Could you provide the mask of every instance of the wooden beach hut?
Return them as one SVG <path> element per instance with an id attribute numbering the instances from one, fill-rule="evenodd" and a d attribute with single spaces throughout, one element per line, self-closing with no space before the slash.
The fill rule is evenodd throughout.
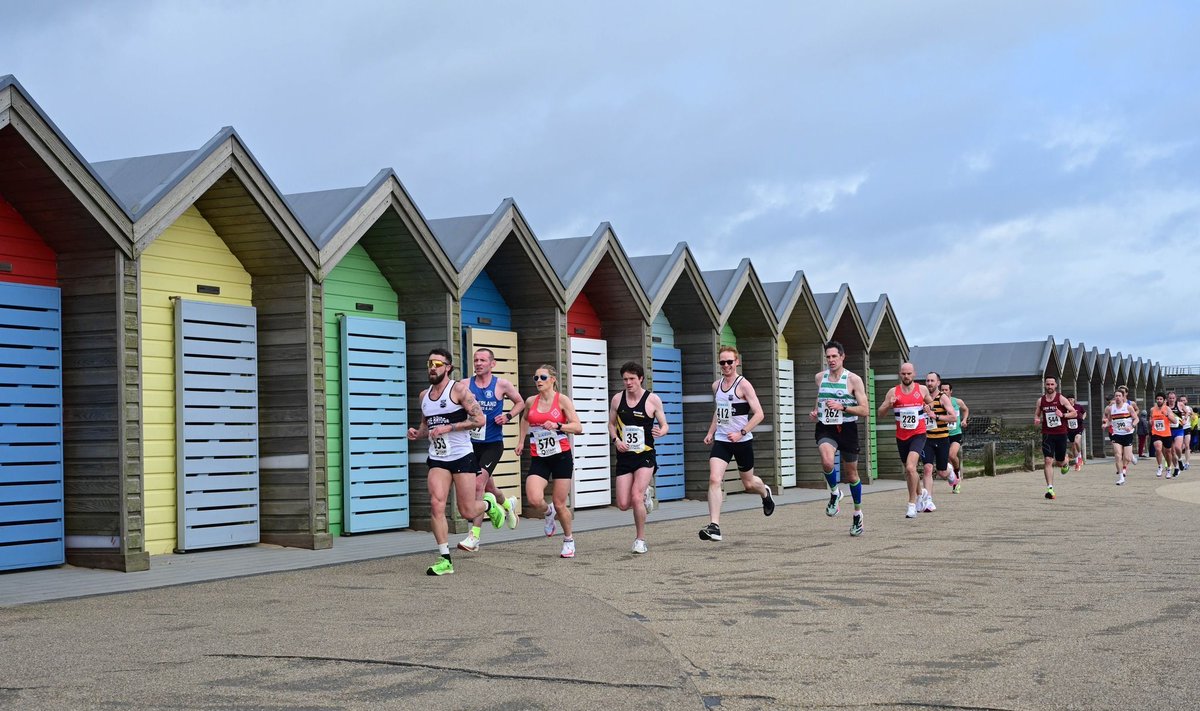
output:
<path id="1" fill-rule="evenodd" d="M 898 457 L 891 456 L 891 444 L 895 436 L 895 423 L 892 417 L 877 418 L 876 412 L 878 405 L 886 395 L 887 389 L 898 384 L 900 366 L 909 359 L 909 347 L 887 294 L 882 294 L 875 302 L 858 302 L 857 307 L 864 321 L 868 339 L 868 368 L 863 377 L 871 410 L 870 421 L 874 424 L 869 429 L 871 459 L 869 465 L 870 477 L 904 478 L 903 466 Z"/>
<path id="2" fill-rule="evenodd" d="M 134 218 L 134 249 L 139 253 L 140 349 L 142 376 L 146 549 L 153 554 L 262 542 L 309 548 L 329 547 L 325 461 L 324 386 L 321 289 L 316 277 L 316 249 L 283 198 L 235 131 L 227 126 L 197 150 L 100 162 L 93 166 Z"/>
<path id="3" fill-rule="evenodd" d="M 626 254 L 609 223 L 604 222 L 589 236 L 541 241 L 542 249 L 565 288 L 569 357 L 567 387 L 585 430 L 573 439 L 574 478 L 572 496 L 576 508 L 607 506 L 612 502 L 613 462 L 607 428 L 609 399 L 622 385 L 620 367 L 624 362 L 635 361 L 651 372 L 651 321 L 648 300 Z"/>
<path id="4" fill-rule="evenodd" d="M 687 493 L 686 481 L 707 481 L 709 451 L 703 440 L 713 412 L 711 384 L 716 377 L 715 360 L 719 328 L 719 313 L 692 253 L 684 242 L 678 242 L 671 254 L 631 257 L 629 261 L 647 296 L 652 320 L 652 387 L 663 401 L 670 429 L 669 435 L 656 443 L 658 469 L 655 475 L 656 498 L 661 501 L 684 499 Z"/>
<path id="5" fill-rule="evenodd" d="M 843 283 L 837 292 L 819 293 L 814 296 L 826 327 L 826 341 L 836 340 L 843 344 L 846 354 L 843 366 L 865 378 L 869 375 L 870 364 L 867 329 L 848 284 Z M 859 420 L 860 461 L 872 462 L 877 458 L 871 444 L 871 434 L 875 420 L 874 413 L 870 416 Z M 870 483 L 873 469 L 860 466 L 859 473 L 865 483 Z M 815 402 L 815 390 L 812 397 Z"/>
<path id="6" fill-rule="evenodd" d="M 820 461 L 813 437 L 813 425 L 807 416 L 815 401 L 814 373 L 824 368 L 823 350 L 826 328 L 812 291 L 803 272 L 798 270 L 790 281 L 764 283 L 763 287 L 771 304 L 779 326 L 778 343 L 778 378 L 780 397 L 778 413 L 781 482 L 784 487 L 822 484 Z"/>
<path id="7" fill-rule="evenodd" d="M 525 397 L 534 393 L 532 376 L 543 363 L 557 369 L 561 391 L 569 386 L 565 290 L 527 221 L 512 197 L 506 199 L 491 213 L 429 220 L 430 228 L 454 266 L 456 277 L 455 315 L 450 321 L 457 330 L 452 347 L 458 363 L 467 364 L 477 348 L 490 348 L 497 356 L 496 374 L 511 380 Z M 506 452 L 495 474 L 498 487 L 522 501 L 521 473 L 528 470 L 514 454 L 518 424 L 514 421 L 505 428 Z M 452 526 L 456 532 L 465 532 L 466 525 L 457 518 Z M 420 470 L 422 489 L 424 485 L 424 471 L 414 462 L 414 470 Z"/>
<path id="8" fill-rule="evenodd" d="M 0 76 L 0 341 L 0 519 L 0 571 L 63 564 L 131 571 L 149 566 L 143 538 L 138 381 L 136 270 L 132 240 L 132 219 L 69 141 L 13 76 Z"/>
<path id="9" fill-rule="evenodd" d="M 288 195 L 288 201 L 314 241 L 318 256 L 318 275 L 323 290 L 327 462 L 330 530 L 333 536 L 405 528 L 413 524 L 411 506 L 413 496 L 428 501 L 424 487 L 410 488 L 410 458 L 423 463 L 426 451 L 421 442 L 411 448 L 405 434 L 409 423 L 420 421 L 419 395 L 427 384 L 425 362 L 429 350 L 455 342 L 458 332 L 450 325 L 455 317 L 456 277 L 453 266 L 395 171 L 384 169 L 365 186 Z"/>

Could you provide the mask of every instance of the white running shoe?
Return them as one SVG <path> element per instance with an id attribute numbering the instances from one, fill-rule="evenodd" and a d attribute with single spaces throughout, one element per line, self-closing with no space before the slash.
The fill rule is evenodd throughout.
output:
<path id="1" fill-rule="evenodd" d="M 552 502 L 548 507 L 545 515 L 544 526 L 544 532 L 547 537 L 553 537 L 556 531 L 556 508 Z"/>
<path id="2" fill-rule="evenodd" d="M 654 510 L 655 504 L 654 499 L 651 493 L 650 487 L 647 487 L 643 496 L 643 502 L 646 514 L 649 515 Z M 644 547 L 644 541 L 643 543 L 643 549 Z M 639 552 L 645 552 L 644 550 Z"/>
<path id="3" fill-rule="evenodd" d="M 1115 485 L 1120 486 L 1124 484 L 1126 480 L 1125 472 L 1122 472 L 1118 477 Z"/>
<path id="4" fill-rule="evenodd" d="M 936 511 L 936 505 L 935 505 L 931 495 L 928 495 L 926 498 L 924 512 L 932 512 Z"/>
<path id="5" fill-rule="evenodd" d="M 457 547 L 462 550 L 470 552 L 477 552 L 480 546 L 480 540 L 475 535 L 471 534 L 458 543 Z"/>
<path id="6" fill-rule="evenodd" d="M 648 548 L 646 542 L 642 539 L 635 539 L 632 548 L 632 553 L 637 554 L 643 554 L 647 553 Z"/>
<path id="7" fill-rule="evenodd" d="M 912 503 L 908 503 L 907 506 L 905 517 L 911 519 L 916 518 L 918 512 L 916 504 Z"/>
<path id="8" fill-rule="evenodd" d="M 1137 465 L 1138 461 L 1138 457 L 1135 455 L 1133 456 L 1132 457 L 1132 463 L 1133 465 Z"/>
<path id="9" fill-rule="evenodd" d="M 953 467 L 948 467 L 948 477 L 947 479 L 950 486 L 953 487 L 958 483 L 958 477 Z"/>
<path id="10" fill-rule="evenodd" d="M 1161 478 L 1163 475 L 1163 469 L 1160 465 L 1156 471 L 1156 477 Z"/>
<path id="11" fill-rule="evenodd" d="M 508 527 L 511 529 L 516 529 L 519 522 L 519 517 L 516 511 L 517 503 L 517 498 L 513 496 L 505 498 L 504 505 Z"/>
<path id="12" fill-rule="evenodd" d="M 561 552 L 559 557 L 566 558 L 571 558 L 575 557 L 575 542 L 573 540 L 564 540 Z"/>

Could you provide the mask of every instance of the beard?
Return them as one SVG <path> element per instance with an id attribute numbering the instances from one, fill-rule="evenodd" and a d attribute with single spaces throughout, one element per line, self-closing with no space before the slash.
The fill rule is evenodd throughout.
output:
<path id="1" fill-rule="evenodd" d="M 442 382 L 448 376 L 448 372 L 445 372 L 439 375 L 429 375 L 429 381 L 431 385 L 436 385 Z"/>

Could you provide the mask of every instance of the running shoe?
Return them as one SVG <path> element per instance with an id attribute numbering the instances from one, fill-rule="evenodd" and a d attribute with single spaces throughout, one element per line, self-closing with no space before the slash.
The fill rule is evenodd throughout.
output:
<path id="1" fill-rule="evenodd" d="M 1060 467 L 1060 471 L 1063 475 L 1067 474 L 1070 468 L 1068 464 L 1064 464 Z"/>
<path id="2" fill-rule="evenodd" d="M 575 542 L 571 539 L 564 539 L 560 557 L 565 558 L 575 558 Z"/>
<path id="3" fill-rule="evenodd" d="M 836 516 L 840 510 L 839 502 L 844 496 L 839 486 L 835 491 L 830 493 L 830 500 L 826 508 L 825 512 L 827 516 L 832 517 Z"/>
<path id="4" fill-rule="evenodd" d="M 647 553 L 648 548 L 646 542 L 642 539 L 635 539 L 632 548 L 632 553 L 637 554 L 643 554 Z"/>
<path id="5" fill-rule="evenodd" d="M 1121 472 L 1118 476 L 1116 483 L 1117 486 L 1125 485 L 1124 484 L 1126 480 L 1125 472 Z"/>
<path id="6" fill-rule="evenodd" d="M 912 519 L 917 517 L 918 512 L 916 504 L 912 503 L 908 503 L 905 516 L 907 518 Z"/>
<path id="7" fill-rule="evenodd" d="M 952 466 L 948 470 L 948 474 L 947 479 L 948 483 L 952 489 L 956 486 L 958 482 L 960 477 L 956 473 Z"/>
<path id="8" fill-rule="evenodd" d="M 767 494 L 762 499 L 762 505 L 764 516 L 771 516 L 775 509 L 775 504 L 772 496 L 772 492 L 769 486 L 764 485 Z"/>
<path id="9" fill-rule="evenodd" d="M 700 530 L 699 534 L 700 540 L 722 541 L 722 536 L 719 525 L 715 523 L 710 523 L 705 528 Z"/>
<path id="10" fill-rule="evenodd" d="M 449 557 L 443 556 L 433 565 L 428 568 L 426 572 L 427 576 L 437 576 L 453 574 L 454 570 L 452 562 Z"/>
<path id="11" fill-rule="evenodd" d="M 957 494 L 961 493 L 962 489 L 962 477 L 959 477 L 957 481 L 952 488 L 952 493 Z"/>
<path id="12" fill-rule="evenodd" d="M 495 529 L 499 529 L 504 525 L 506 514 L 505 509 L 497 501 L 493 493 L 488 492 L 484 494 L 483 498 L 489 505 L 486 514 Z"/>
<path id="13" fill-rule="evenodd" d="M 1048 487 L 1044 495 L 1046 499 L 1052 500 L 1056 499 L 1055 493 L 1053 487 Z"/>
<path id="14" fill-rule="evenodd" d="M 556 509 L 553 503 L 549 504 L 545 515 L 544 530 L 546 536 L 551 537 L 555 535 L 556 529 Z"/>
<path id="15" fill-rule="evenodd" d="M 1190 462 L 1189 462 L 1184 461 L 1182 465 L 1182 469 L 1187 471 L 1190 467 Z"/>
<path id="16" fill-rule="evenodd" d="M 473 534 L 472 534 L 460 541 L 457 545 L 459 549 L 470 552 L 477 552 L 480 546 L 480 539 Z"/>
<path id="17" fill-rule="evenodd" d="M 1132 459 L 1132 463 L 1133 465 L 1137 465 L 1138 461 L 1138 456 L 1133 454 Z"/>
<path id="18" fill-rule="evenodd" d="M 850 529 L 850 535 L 853 537 L 861 536 L 864 530 L 863 519 L 863 515 L 861 511 L 855 513 L 852 519 L 852 523 Z"/>
<path id="19" fill-rule="evenodd" d="M 1159 466 L 1156 472 L 1156 477 L 1160 479 L 1163 475 L 1163 467 Z"/>
<path id="20" fill-rule="evenodd" d="M 1075 457 L 1074 467 L 1076 471 L 1081 471 L 1082 467 L 1082 455 L 1077 455 L 1076 459 Z"/>
<path id="21" fill-rule="evenodd" d="M 505 498 L 504 506 L 507 524 L 510 529 L 516 529 L 519 522 L 519 516 L 516 511 L 517 503 L 517 498 L 513 496 Z"/>
<path id="22" fill-rule="evenodd" d="M 654 510 L 655 502 L 649 487 L 648 486 L 643 496 L 643 503 L 647 516 Z"/>
<path id="23" fill-rule="evenodd" d="M 1172 478 L 1178 477 L 1180 475 L 1180 471 L 1179 467 L 1175 467 L 1172 472 L 1171 477 Z"/>
<path id="24" fill-rule="evenodd" d="M 923 512 L 932 512 L 936 511 L 936 505 L 935 505 L 931 495 L 926 495 L 925 506 Z"/>

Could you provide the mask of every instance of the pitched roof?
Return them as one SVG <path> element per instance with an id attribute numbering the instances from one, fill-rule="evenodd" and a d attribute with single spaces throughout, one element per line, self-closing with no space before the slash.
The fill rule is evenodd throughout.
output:
<path id="1" fill-rule="evenodd" d="M 103 178 L 134 219 L 135 251 L 142 251 L 173 223 L 180 205 L 187 201 L 197 202 L 196 194 L 205 192 L 227 173 L 235 171 L 238 182 L 247 187 L 246 193 L 297 259 L 312 276 L 317 277 L 317 251 L 312 240 L 282 194 L 234 129 L 226 126 L 196 150 L 95 162 L 93 167 Z"/>
<path id="2" fill-rule="evenodd" d="M 74 196 L 126 256 L 133 256 L 133 219 L 107 184 L 14 76 L 4 74 L 0 79 L 0 128 L 14 131 L 29 150 L 35 151 L 46 165 L 71 176 L 74 180 L 61 181 L 59 185 Z M 15 191 L 8 194 L 15 207 L 21 209 L 13 195 Z"/>
<path id="3" fill-rule="evenodd" d="M 567 303 L 572 303 L 588 284 L 598 269 L 603 269 L 605 255 L 626 289 L 619 298 L 631 297 L 646 321 L 651 321 L 649 300 L 626 253 L 609 222 L 601 222 L 591 236 L 547 240 L 541 240 L 540 244 L 564 286 Z"/>
<path id="4" fill-rule="evenodd" d="M 1047 340 L 1003 343 L 931 346 L 913 346 L 910 350 L 910 360 L 919 372 L 937 371 L 944 379 L 959 378 L 1014 377 L 1040 376 L 1044 374 L 1055 346 L 1052 338 Z"/>
<path id="5" fill-rule="evenodd" d="M 778 323 L 774 311 L 750 260 L 744 257 L 736 269 L 705 271 L 701 273 L 718 309 L 720 324 L 726 324 L 735 313 L 746 314 L 737 308 L 743 294 L 748 290 L 752 295 L 757 308 L 752 312 L 760 313 L 767 328 L 773 336 L 778 333 Z"/>
<path id="6" fill-rule="evenodd" d="M 696 300 L 694 304 L 699 310 L 689 309 L 692 318 L 706 318 L 708 327 L 718 328 L 720 315 L 704 276 L 685 242 L 678 242 L 670 254 L 629 257 L 629 263 L 647 297 L 651 318 L 655 318 L 667 306 L 676 285 L 685 277 L 692 284 Z"/>
<path id="7" fill-rule="evenodd" d="M 890 325 L 894 332 L 896 340 L 902 355 L 906 360 L 909 349 L 906 339 L 896 317 L 888 296 L 885 292 L 874 302 L 856 302 L 856 307 L 861 315 L 866 329 L 868 349 L 872 351 L 885 323 Z"/>
<path id="8" fill-rule="evenodd" d="M 568 291 L 591 254 L 598 246 L 602 234 L 594 234 L 590 236 L 544 240 L 539 240 L 548 259 Z"/>
<path id="9" fill-rule="evenodd" d="M 865 344 L 869 344 L 868 333 L 848 284 L 843 283 L 836 293 L 814 294 L 814 299 L 821 310 L 821 315 L 826 327 L 827 337 L 831 338 L 845 315 L 849 315 L 860 341 Z"/>
<path id="10" fill-rule="evenodd" d="M 286 195 L 287 200 L 318 248 L 326 246 L 329 242 L 342 222 L 365 197 L 366 190 L 362 187 L 327 190 Z"/>
<path id="11" fill-rule="evenodd" d="M 515 201 L 511 198 L 505 198 L 492 213 L 488 214 L 441 218 L 428 220 L 428 224 L 445 252 L 451 259 L 456 269 L 461 271 L 496 226 L 504 217 L 506 212 L 514 207 Z"/>

